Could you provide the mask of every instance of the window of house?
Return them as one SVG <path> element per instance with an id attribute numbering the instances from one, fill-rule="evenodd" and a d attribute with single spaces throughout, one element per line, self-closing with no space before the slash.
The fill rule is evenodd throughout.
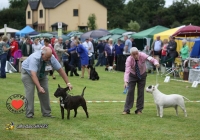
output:
<path id="1" fill-rule="evenodd" d="M 40 12 L 40 18 L 43 18 L 43 10 L 40 10 L 39 14 Z"/>
<path id="2" fill-rule="evenodd" d="M 31 18 L 30 11 L 28 11 L 28 19 L 30 19 Z"/>
<path id="3" fill-rule="evenodd" d="M 78 16 L 78 9 L 73 9 L 73 16 Z"/>

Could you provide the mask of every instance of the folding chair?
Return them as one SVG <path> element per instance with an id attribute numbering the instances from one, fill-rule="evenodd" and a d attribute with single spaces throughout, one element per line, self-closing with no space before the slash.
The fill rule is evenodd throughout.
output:
<path id="1" fill-rule="evenodd" d="M 160 65 L 161 63 L 161 72 L 162 72 L 161 75 L 162 77 L 163 75 L 167 76 L 171 74 L 173 74 L 174 78 L 177 76 L 181 77 L 181 73 L 182 69 L 180 68 L 182 67 L 179 63 L 179 65 L 175 63 L 175 65 L 173 68 L 172 65 L 173 58 L 168 58 L 164 61 L 161 60 Z M 164 66 L 164 70 L 162 71 L 162 70 Z"/>

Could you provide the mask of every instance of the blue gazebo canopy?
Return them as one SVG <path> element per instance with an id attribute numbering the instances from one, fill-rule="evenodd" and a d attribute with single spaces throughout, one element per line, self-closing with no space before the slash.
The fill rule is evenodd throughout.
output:
<path id="1" fill-rule="evenodd" d="M 18 32 L 16 32 L 16 35 L 22 37 L 20 36 L 24 36 L 34 31 L 35 31 L 35 30 L 31 28 L 31 27 L 27 25 L 27 26 Z"/>

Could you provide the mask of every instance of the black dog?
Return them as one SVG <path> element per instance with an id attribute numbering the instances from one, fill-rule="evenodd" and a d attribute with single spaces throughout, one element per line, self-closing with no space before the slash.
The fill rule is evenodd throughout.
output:
<path id="1" fill-rule="evenodd" d="M 87 68 L 90 69 L 90 78 L 88 79 L 95 80 L 99 80 L 99 76 L 95 69 L 95 67 L 94 69 L 92 65 L 88 65 Z"/>
<path id="2" fill-rule="evenodd" d="M 64 61 L 64 64 L 63 62 L 65 69 L 65 71 L 68 77 L 68 73 L 70 70 L 70 76 L 74 76 L 73 75 L 74 72 L 75 76 L 79 76 L 78 72 L 77 74 L 77 69 L 72 65 L 70 65 L 68 61 Z"/>
<path id="3" fill-rule="evenodd" d="M 61 88 L 59 84 L 58 83 L 58 87 L 54 94 L 54 95 L 56 98 L 60 97 L 60 101 L 61 115 L 63 120 L 64 118 L 64 109 L 68 110 L 67 111 L 67 119 L 70 119 L 70 110 L 74 109 L 75 114 L 74 115 L 75 118 L 77 114 L 77 108 L 81 105 L 84 110 L 88 119 L 89 116 L 88 115 L 87 109 L 86 102 L 83 96 L 84 96 L 84 91 L 86 87 L 83 90 L 81 95 L 73 96 L 70 95 L 66 92 L 70 89 L 68 87 L 66 88 Z"/>

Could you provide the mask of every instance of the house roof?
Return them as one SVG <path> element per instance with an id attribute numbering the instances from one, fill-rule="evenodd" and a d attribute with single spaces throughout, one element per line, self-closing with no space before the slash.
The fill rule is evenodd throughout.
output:
<path id="1" fill-rule="evenodd" d="M 40 1 L 30 1 L 28 2 L 32 10 L 37 10 L 39 2 Z"/>
<path id="2" fill-rule="evenodd" d="M 45 9 L 51 9 L 55 8 L 67 0 L 42 0 L 42 3 Z"/>
<path id="3" fill-rule="evenodd" d="M 45 9 L 53 9 L 57 7 L 63 3 L 64 2 L 68 0 L 36 0 L 34 1 L 28 1 L 29 4 L 32 10 L 37 10 L 38 6 L 39 6 L 39 2 L 41 1 Z M 106 8 L 105 6 L 96 0 L 95 1 L 101 5 Z"/>
<path id="4" fill-rule="evenodd" d="M 60 5 L 61 4 L 67 0 L 37 0 L 39 1 L 30 1 L 28 2 L 32 10 L 37 10 L 37 9 L 39 5 L 40 1 L 42 2 L 44 8 L 47 9 L 53 9 Z"/>
<path id="5" fill-rule="evenodd" d="M 107 7 L 103 4 L 96 0 L 95 1 L 107 9 Z"/>

